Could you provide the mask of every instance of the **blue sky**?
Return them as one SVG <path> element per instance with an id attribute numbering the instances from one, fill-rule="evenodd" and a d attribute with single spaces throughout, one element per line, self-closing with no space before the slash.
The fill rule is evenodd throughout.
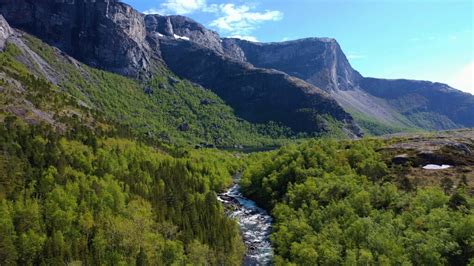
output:
<path id="1" fill-rule="evenodd" d="M 271 42 L 289 40 L 307 37 L 331 37 L 337 39 L 353 67 L 365 76 L 385 78 L 403 78 L 429 80 L 447 83 L 456 88 L 474 93 L 473 81 L 474 75 L 474 39 L 473 26 L 474 0 L 311 0 L 239 0 L 235 1 L 217 0 L 123 0 L 141 12 L 165 14 L 182 14 L 190 17 L 225 36 L 235 36 L 261 42 Z"/>

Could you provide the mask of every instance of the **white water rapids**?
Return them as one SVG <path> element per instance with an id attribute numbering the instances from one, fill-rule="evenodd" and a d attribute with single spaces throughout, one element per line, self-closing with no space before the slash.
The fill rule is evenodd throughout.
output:
<path id="1" fill-rule="evenodd" d="M 271 262 L 273 253 L 269 238 L 271 231 L 272 217 L 264 210 L 258 207 L 255 202 L 244 197 L 240 192 L 240 187 L 238 184 L 234 184 L 230 189 L 223 193 L 219 194 L 218 199 L 226 205 L 228 214 L 231 218 L 235 218 L 240 226 L 242 234 L 247 250 L 243 265 L 269 265 Z"/>

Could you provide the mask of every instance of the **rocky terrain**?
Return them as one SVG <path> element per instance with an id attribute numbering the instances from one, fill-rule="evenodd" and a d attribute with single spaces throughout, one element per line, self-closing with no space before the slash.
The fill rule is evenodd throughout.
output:
<path id="1" fill-rule="evenodd" d="M 88 65 L 125 75 L 135 77 L 150 71 L 153 63 L 152 51 L 146 40 L 146 33 L 143 16 L 127 5 L 114 1 L 53 1 L 1 0 L 0 5 L 0 12 L 13 27 L 22 29 L 38 37 Z"/>
<path id="2" fill-rule="evenodd" d="M 276 69 L 304 80 L 328 92 L 347 111 L 362 120 L 370 119 L 393 129 L 398 128 L 446 129 L 464 127 L 472 127 L 474 123 L 474 96 L 454 89 L 445 84 L 424 81 L 404 80 L 389 80 L 364 77 L 352 68 L 341 48 L 336 40 L 327 38 L 308 38 L 299 40 L 276 43 L 257 43 L 236 39 L 224 39 L 223 44 L 228 55 L 242 62 L 248 62 L 257 67 Z"/>
<path id="3" fill-rule="evenodd" d="M 249 121 L 258 123 L 272 121 L 281 123 L 295 131 L 316 134 L 338 128 L 345 134 L 353 137 L 361 135 L 361 131 L 348 113 L 341 108 L 328 94 L 310 84 L 279 71 L 257 68 L 247 63 L 237 61 L 225 55 L 221 46 L 221 39 L 217 34 L 206 29 L 199 24 L 187 18 L 179 16 L 164 17 L 157 15 L 144 16 L 129 6 L 114 0 L 64 2 L 41 1 L 37 2 L 0 0 L 0 11 L 11 24 L 38 37 L 88 65 L 134 78 L 145 79 L 153 77 L 157 68 L 167 67 L 180 76 L 202 85 L 212 90 L 234 109 L 239 116 Z"/>
<path id="4" fill-rule="evenodd" d="M 218 198 L 224 205 L 226 209 L 226 214 L 230 217 L 236 219 L 240 226 L 242 237 L 247 248 L 244 260 L 244 265 L 271 265 L 271 262 L 273 254 L 270 239 L 272 221 L 272 217 L 263 209 L 257 206 L 256 203 L 251 200 L 244 197 L 240 191 L 240 186 L 236 183 L 224 193 L 219 194 Z M 239 178 L 237 177 L 235 181 L 238 182 Z"/>
<path id="5" fill-rule="evenodd" d="M 469 187 L 470 193 L 474 195 L 474 130 L 459 130 L 455 131 L 440 131 L 435 133 L 413 134 L 404 134 L 388 135 L 384 137 L 390 144 L 382 150 L 386 157 L 395 165 L 399 165 L 407 171 L 405 173 L 411 181 L 412 185 L 416 187 L 433 186 L 445 186 L 448 191 L 455 188 L 463 183 Z M 427 165 L 449 166 L 444 169 L 430 169 Z M 397 168 L 398 173 L 404 173 Z"/>
<path id="6" fill-rule="evenodd" d="M 235 110 L 237 115 L 251 122 L 258 123 L 273 121 L 279 122 L 297 132 L 316 134 L 337 128 L 346 135 L 356 138 L 364 133 L 380 134 L 423 129 L 433 130 L 448 129 L 474 126 L 474 96 L 458 91 L 444 84 L 421 81 L 366 78 L 353 69 L 336 40 L 328 38 L 309 38 L 278 43 L 258 43 L 235 39 L 223 38 L 192 19 L 181 16 L 143 15 L 127 5 L 115 0 L 81 1 L 54 1 L 0 0 L 0 12 L 12 26 L 33 34 L 78 60 L 91 66 L 141 80 L 153 78 L 159 69 L 168 68 L 176 74 L 213 91 Z"/>
<path id="7" fill-rule="evenodd" d="M 10 29 L 9 25 L 1 15 L 0 18 L 0 50 L 2 51 L 5 47 L 7 39 L 9 38 L 12 32 L 11 27 Z"/>

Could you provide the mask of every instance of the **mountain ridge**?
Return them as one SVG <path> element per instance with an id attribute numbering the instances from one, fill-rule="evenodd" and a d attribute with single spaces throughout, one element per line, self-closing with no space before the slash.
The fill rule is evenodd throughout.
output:
<path id="1" fill-rule="evenodd" d="M 231 38 L 221 38 L 218 34 L 190 18 L 178 15 L 170 16 L 141 14 L 128 5 L 115 0 L 55 2 L 43 2 L 0 0 L 0 12 L 17 27 L 33 34 L 89 65 L 133 78 L 149 80 L 160 67 L 169 68 L 179 76 L 201 85 L 212 90 L 234 108 L 239 116 L 252 122 L 276 121 L 288 126 L 297 132 L 316 133 L 328 131 L 332 124 L 350 136 L 362 136 L 360 124 L 366 133 L 379 134 L 422 129 L 435 130 L 474 126 L 474 97 L 460 92 L 444 84 L 405 80 L 388 80 L 363 77 L 360 73 L 353 69 L 337 41 L 331 38 L 308 38 L 278 43 L 259 43 Z M 390 87 L 396 97 L 387 97 L 385 87 Z M 446 97 L 442 103 L 448 108 L 438 108 L 439 100 L 435 97 Z M 74 46 L 73 40 L 80 40 L 81 46 Z M 32 15 L 25 18 L 17 17 L 24 13 Z M 83 12 L 88 19 L 77 18 Z"/>
<path id="2" fill-rule="evenodd" d="M 191 33 L 200 31 L 206 35 L 202 42 L 215 34 L 196 26 L 200 24 L 181 16 L 165 17 L 163 26 L 153 30 L 153 17 L 156 23 L 164 19 L 159 16 L 146 16 L 139 13 L 129 6 L 117 1 L 99 1 L 91 2 L 85 1 L 59 2 L 34 2 L 23 0 L 14 3 L 8 0 L 1 0 L 0 11 L 12 25 L 30 33 L 61 49 L 77 59 L 89 65 L 134 78 L 149 79 L 156 73 L 155 68 L 169 67 L 171 60 L 164 62 L 161 45 L 168 43 L 175 45 L 192 38 L 197 39 L 200 35 Z M 253 122 L 280 122 L 296 131 L 311 134 L 317 134 L 329 131 L 331 127 L 345 132 L 350 136 L 360 136 L 361 132 L 350 116 L 329 97 L 317 88 L 293 78 L 285 78 L 286 74 L 263 70 L 258 70 L 246 63 L 234 62 L 228 57 L 222 58 L 218 52 L 215 59 L 220 60 L 212 63 L 222 64 L 236 71 L 243 77 L 232 87 L 225 86 L 225 81 L 236 73 L 229 72 L 218 76 L 219 84 L 224 84 L 218 88 L 210 87 L 221 97 L 232 94 L 243 99 L 250 88 L 258 94 L 269 95 L 279 81 L 287 84 L 287 97 L 303 97 L 304 101 L 294 101 L 282 110 L 283 117 L 275 113 L 271 99 L 262 97 L 248 103 L 231 101 L 230 106 L 236 109 L 237 114 Z M 74 20 L 81 12 L 92 19 L 86 22 Z M 209 51 L 200 46 L 196 51 L 202 56 L 206 56 Z M 200 75 L 213 76 L 210 69 L 201 69 Z M 28 19 L 17 18 L 21 14 L 31 14 Z M 196 77 L 182 76 L 198 84 Z M 248 105 L 256 111 L 252 114 L 246 111 Z M 256 80 L 244 77 L 247 75 L 254 75 Z M 80 40 L 81 45 L 74 44 L 73 40 Z M 235 85 L 244 90 L 235 91 Z M 177 24 L 179 29 L 173 29 Z M 50 21 L 50 17 L 57 18 Z M 233 69 L 232 64 L 238 68 Z"/>
<path id="3" fill-rule="evenodd" d="M 247 63 L 260 68 L 275 69 L 305 81 L 325 91 L 343 107 L 345 111 L 354 116 L 359 124 L 368 124 L 366 128 L 376 126 L 372 133 L 390 133 L 407 130 L 418 129 L 432 130 L 449 129 L 474 126 L 474 121 L 470 118 L 474 116 L 474 96 L 459 91 L 445 84 L 426 81 L 399 79 L 394 80 L 365 77 L 353 69 L 337 41 L 332 38 L 320 38 L 314 37 L 282 42 L 261 43 L 231 38 L 219 38 L 218 34 L 191 19 L 181 16 L 170 16 L 148 15 L 145 17 L 156 16 L 171 19 L 178 18 L 199 31 L 212 38 L 196 38 L 195 32 L 181 31 L 180 36 L 186 38 L 223 55 L 243 63 Z M 376 80 L 381 90 L 395 83 L 396 91 L 400 88 L 397 99 L 388 99 L 380 96 L 372 85 Z M 417 99 L 422 103 L 427 103 L 421 108 L 412 108 L 412 112 L 408 112 L 403 106 L 410 98 Z M 447 97 L 443 104 L 448 106 L 452 112 L 437 108 L 438 99 L 429 93 L 437 94 L 441 93 L 440 97 Z M 406 82 L 411 87 L 407 90 L 403 88 Z M 409 101 L 408 105 L 419 105 Z"/>

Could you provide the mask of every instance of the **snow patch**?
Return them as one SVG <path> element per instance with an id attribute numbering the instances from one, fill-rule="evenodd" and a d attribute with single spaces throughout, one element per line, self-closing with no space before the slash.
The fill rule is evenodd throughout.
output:
<path id="1" fill-rule="evenodd" d="M 440 170 L 447 169 L 453 166 L 449 165 L 444 165 L 446 164 L 440 165 L 432 164 L 428 164 L 424 166 L 423 165 L 423 169 L 432 170 Z"/>
<path id="2" fill-rule="evenodd" d="M 183 36 L 181 36 L 174 34 L 174 38 L 176 39 L 180 39 L 188 41 L 191 40 L 187 37 Z"/>

